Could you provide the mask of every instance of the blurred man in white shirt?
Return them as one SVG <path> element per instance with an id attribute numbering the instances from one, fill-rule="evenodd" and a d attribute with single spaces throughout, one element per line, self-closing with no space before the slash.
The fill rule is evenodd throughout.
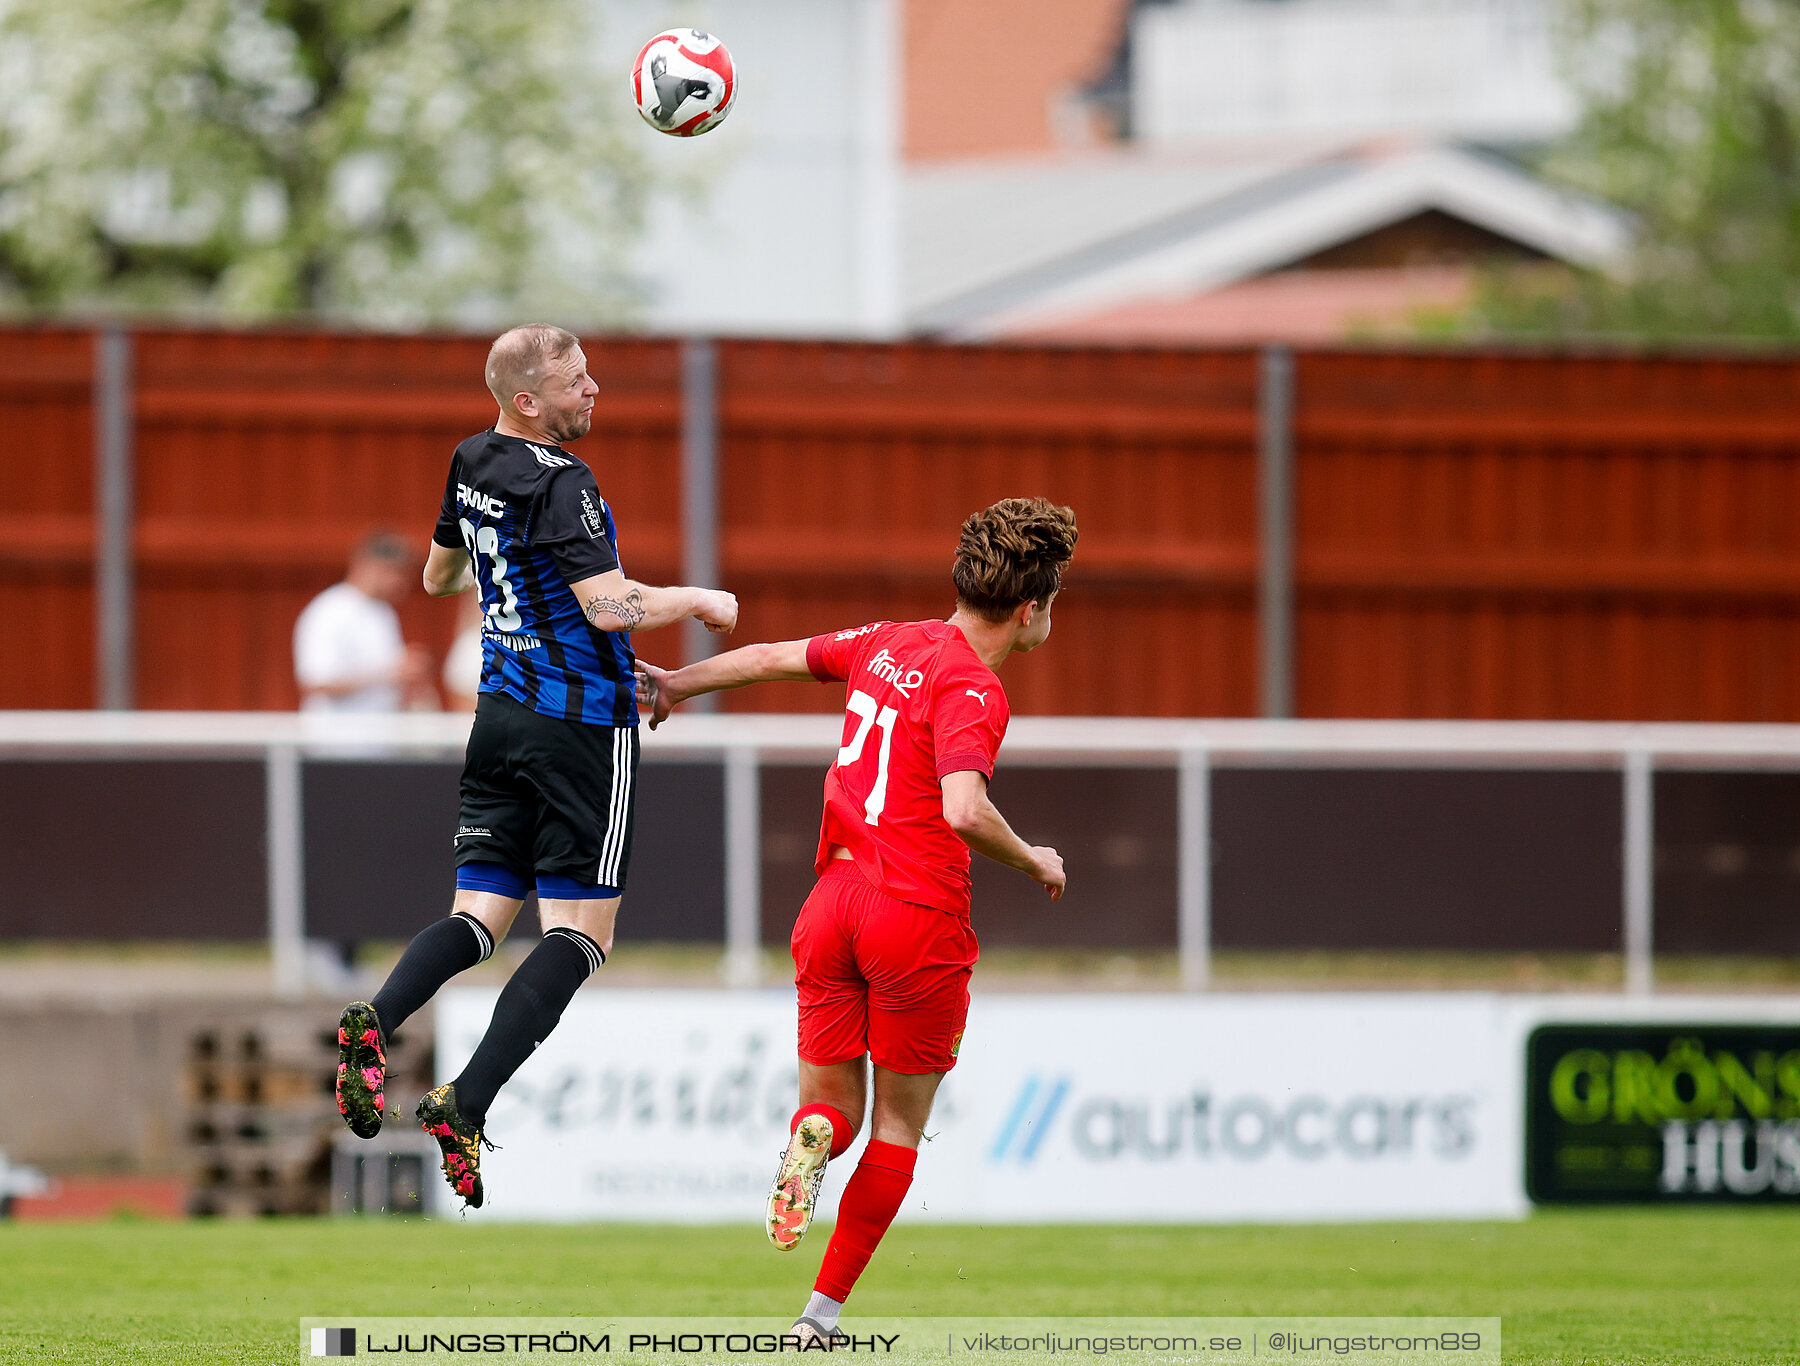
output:
<path id="1" fill-rule="evenodd" d="M 471 713 L 475 710 L 483 668 L 482 630 L 485 619 L 479 595 L 466 592 L 458 598 L 459 606 L 458 632 L 446 656 L 440 678 L 446 710 Z"/>
<path id="2" fill-rule="evenodd" d="M 328 712 L 389 712 L 436 704 L 429 682 L 430 659 L 423 647 L 407 647 L 395 607 L 418 585 L 413 552 L 402 537 L 380 531 L 368 537 L 353 554 L 345 580 L 324 591 L 311 601 L 297 620 L 294 637 L 295 675 L 302 695 L 302 710 Z"/>

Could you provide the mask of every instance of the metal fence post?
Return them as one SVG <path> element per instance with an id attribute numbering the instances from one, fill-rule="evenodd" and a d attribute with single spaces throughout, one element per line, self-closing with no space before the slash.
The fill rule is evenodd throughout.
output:
<path id="1" fill-rule="evenodd" d="M 94 601 L 96 679 L 95 694 L 98 707 L 111 710 L 131 709 L 134 699 L 133 507 L 134 503 L 134 427 L 131 334 L 116 325 L 97 332 L 94 341 L 93 420 L 95 492 Z"/>
<path id="2" fill-rule="evenodd" d="M 760 902 L 760 780 L 759 755 L 752 746 L 739 745 L 728 748 L 725 755 L 725 864 L 726 950 L 723 971 L 727 986 L 752 987 L 759 985 L 761 973 Z"/>
<path id="3" fill-rule="evenodd" d="M 273 987 L 278 994 L 291 997 L 303 994 L 306 987 L 304 889 L 302 768 L 298 748 L 291 744 L 270 745 L 266 761 L 267 875 L 268 926 Z"/>
<path id="4" fill-rule="evenodd" d="M 721 586 L 718 538 L 719 476 L 718 352 L 713 340 L 695 338 L 684 343 L 682 354 L 682 533 L 684 582 L 709 589 Z M 685 661 L 692 662 L 714 654 L 719 638 L 696 619 L 683 623 Z M 713 692 L 694 699 L 687 705 L 691 711 L 718 711 L 719 695 Z"/>
<path id="5" fill-rule="evenodd" d="M 1293 440 L 1294 364 L 1291 351 L 1283 345 L 1266 346 L 1261 355 L 1259 385 L 1259 476 L 1260 560 L 1258 610 L 1260 631 L 1261 715 L 1266 719 L 1284 719 L 1294 715 L 1295 700 L 1294 527 L 1294 444 Z"/>
<path id="6" fill-rule="evenodd" d="M 1653 929 L 1654 919 L 1654 806 L 1653 802 L 1654 756 L 1648 750 L 1636 749 L 1626 752 L 1623 769 L 1623 941 L 1625 989 L 1631 995 L 1648 995 L 1654 991 Z"/>
<path id="7" fill-rule="evenodd" d="M 1211 874 L 1210 793 L 1211 762 L 1209 752 L 1199 747 L 1183 747 L 1178 760 L 1178 956 L 1180 980 L 1183 990 L 1204 990 L 1210 985 L 1210 878 Z"/>

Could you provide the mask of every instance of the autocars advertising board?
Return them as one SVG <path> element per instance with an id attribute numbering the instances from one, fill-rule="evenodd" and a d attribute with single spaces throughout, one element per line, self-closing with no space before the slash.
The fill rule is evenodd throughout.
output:
<path id="1" fill-rule="evenodd" d="M 941 1088 L 904 1218 L 1007 1222 L 1275 1220 L 1512 1216 L 1523 1212 L 1521 1087 L 1504 1009 L 1490 996 L 1421 993 L 1409 995 L 995 995 L 976 998 L 959 1062 Z M 487 1203 L 475 1218 L 759 1221 L 796 1099 L 792 992 L 620 991 L 584 991 L 489 1111 L 489 1134 L 501 1148 L 483 1158 Z M 439 1076 L 453 1078 L 486 1027 L 495 993 L 459 988 L 443 995 L 437 1019 Z M 822 1216 L 843 1180 L 828 1174 Z M 847 1173 L 856 1148 L 833 1165 Z"/>

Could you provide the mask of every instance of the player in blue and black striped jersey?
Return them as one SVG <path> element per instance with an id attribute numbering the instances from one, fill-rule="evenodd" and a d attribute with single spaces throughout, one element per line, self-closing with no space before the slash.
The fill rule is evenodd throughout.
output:
<path id="1" fill-rule="evenodd" d="M 424 1096 L 416 1115 L 443 1150 L 445 1177 L 471 1207 L 484 1203 L 479 1166 L 487 1109 L 501 1086 L 554 1027 L 577 988 L 610 952 L 632 844 L 638 744 L 631 631 L 652 629 L 695 617 L 717 632 L 736 626 L 737 600 L 715 589 L 646 586 L 624 577 L 614 519 L 589 468 L 562 446 L 588 433 L 597 389 L 577 338 L 559 328 L 533 324 L 504 333 L 490 350 L 485 378 L 501 409 L 494 428 L 464 440 L 455 451 L 424 577 L 425 589 L 437 597 L 478 589 L 483 609 L 483 667 L 463 776 L 456 839 L 457 891 L 452 914 L 415 937 L 373 1002 L 353 1002 L 340 1017 L 339 1109 L 354 1132 L 371 1138 L 385 1117 L 386 1037 L 454 975 L 488 957 L 535 884 L 544 936 L 503 989 L 485 1036 L 459 1077 Z"/>
<path id="2" fill-rule="evenodd" d="M 559 449 L 490 430 L 464 440 L 455 450 L 433 545 L 466 554 L 484 608 L 482 692 L 499 692 L 542 714 L 565 720 L 612 726 L 628 726 L 636 719 L 631 690 L 633 653 L 628 630 L 594 631 L 569 585 L 620 570 L 615 522 L 588 466 Z"/>

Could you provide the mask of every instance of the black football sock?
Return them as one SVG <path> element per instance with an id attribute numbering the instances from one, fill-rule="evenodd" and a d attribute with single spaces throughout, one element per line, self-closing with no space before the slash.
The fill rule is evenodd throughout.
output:
<path id="1" fill-rule="evenodd" d="M 454 1084 L 457 1110 L 478 1128 L 484 1127 L 487 1110 L 496 1094 L 557 1024 L 566 1006 L 585 979 L 605 962 L 603 953 L 592 939 L 576 929 L 559 926 L 549 930 L 503 988 L 485 1035 Z"/>
<path id="2" fill-rule="evenodd" d="M 401 1023 L 427 1002 L 444 983 L 457 974 L 487 959 L 495 949 L 492 935 L 478 919 L 458 911 L 433 924 L 414 937 L 372 1002 L 384 1034 L 391 1036 Z"/>

